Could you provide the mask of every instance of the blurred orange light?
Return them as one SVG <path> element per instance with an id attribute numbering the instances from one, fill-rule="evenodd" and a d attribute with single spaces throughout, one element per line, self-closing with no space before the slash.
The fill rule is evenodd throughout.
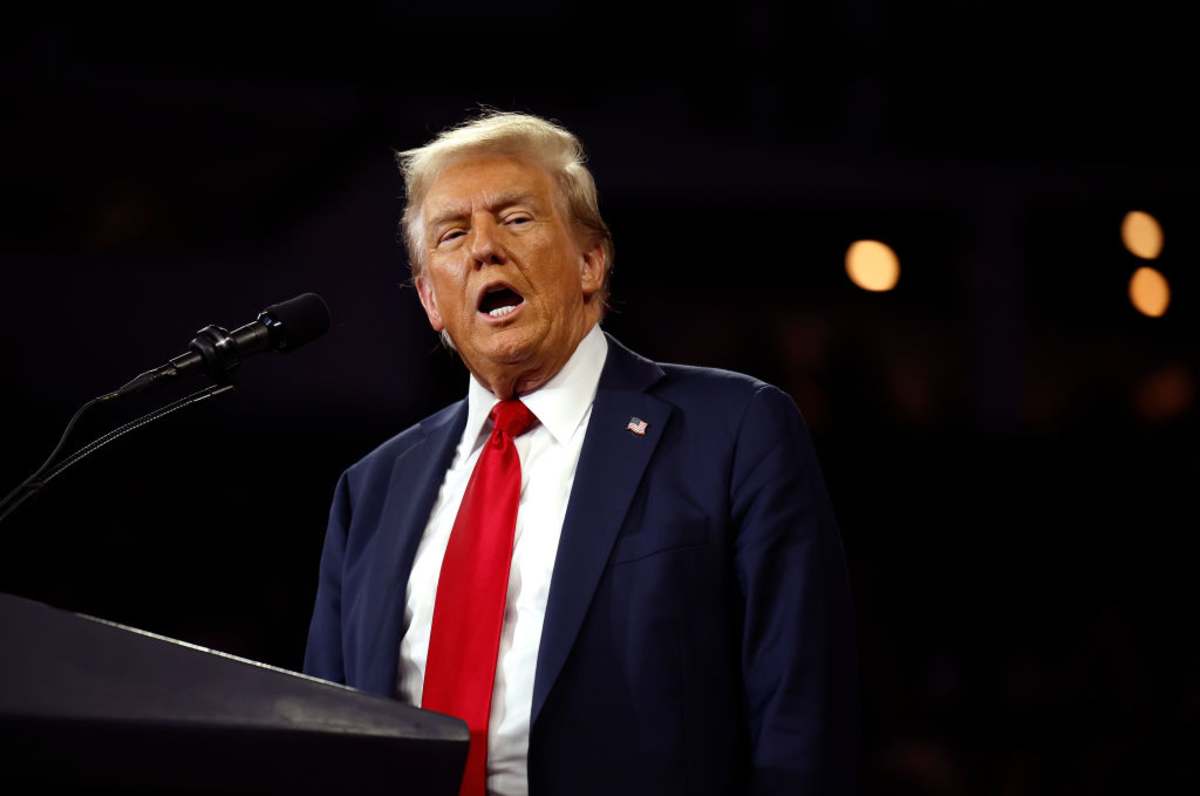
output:
<path id="1" fill-rule="evenodd" d="M 1188 367 L 1181 363 L 1170 363 L 1145 377 L 1134 392 L 1135 407 L 1141 416 L 1150 421 L 1166 421 L 1185 413 L 1194 403 L 1196 395 L 1196 383 Z"/>
<path id="2" fill-rule="evenodd" d="M 1151 215 L 1142 211 L 1132 211 L 1126 214 L 1121 227 L 1121 234 L 1123 242 L 1127 249 L 1137 257 L 1149 260 L 1156 259 L 1162 251 L 1164 238 L 1162 228 L 1158 221 Z"/>
<path id="3" fill-rule="evenodd" d="M 864 290 L 879 292 L 891 290 L 898 282 L 900 269 L 898 258 L 892 249 L 882 242 L 871 240 L 861 240 L 853 243 L 849 248 L 846 255 L 846 270 L 853 283 Z"/>
<path id="4" fill-rule="evenodd" d="M 1168 283 L 1164 276 L 1155 269 L 1148 267 L 1141 267 L 1134 274 L 1129 283 L 1129 294 L 1131 302 L 1138 311 L 1150 317 L 1160 317 L 1165 314 L 1170 301 L 1170 291 Z"/>

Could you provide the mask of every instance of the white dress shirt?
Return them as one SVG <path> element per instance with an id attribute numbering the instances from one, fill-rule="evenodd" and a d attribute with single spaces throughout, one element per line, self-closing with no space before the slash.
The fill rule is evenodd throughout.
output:
<path id="1" fill-rule="evenodd" d="M 520 398 L 540 422 L 533 429 L 515 440 L 521 464 L 521 490 L 516 523 L 513 553 L 491 705 L 488 738 L 487 792 L 509 796 L 528 794 L 527 755 L 535 669 L 555 557 L 574 477 L 608 347 L 606 339 L 597 324 L 582 340 L 564 367 L 542 387 Z M 405 615 L 407 630 L 400 643 L 398 686 L 400 698 L 414 705 L 420 705 L 436 592 L 442 561 L 466 486 L 492 428 L 488 416 L 497 399 L 472 376 L 469 383 L 467 421 L 452 464 L 447 472 L 416 553 L 406 592 Z"/>

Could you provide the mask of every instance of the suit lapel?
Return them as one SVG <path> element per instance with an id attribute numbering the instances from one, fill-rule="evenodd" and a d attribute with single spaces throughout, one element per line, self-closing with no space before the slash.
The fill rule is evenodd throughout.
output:
<path id="1" fill-rule="evenodd" d="M 609 350 L 586 433 L 557 552 L 539 650 L 534 687 L 531 723 L 535 721 L 569 654 L 605 568 L 614 543 L 631 502 L 672 410 L 670 405 L 644 392 L 646 388 L 664 375 L 657 365 L 629 351 L 609 336 Z M 646 421 L 643 435 L 627 429 L 628 423 Z"/>
<path id="2" fill-rule="evenodd" d="M 377 631 L 371 653 L 365 657 L 360 688 L 369 692 L 392 697 L 396 690 L 400 638 L 403 632 L 406 587 L 417 549 L 446 473 L 451 464 L 467 418 L 467 401 L 463 400 L 422 423 L 419 429 L 425 435 L 398 457 L 393 468 L 388 489 L 388 497 L 382 513 L 380 546 L 374 574 L 381 586 L 382 600 L 372 606 L 364 616 L 364 632 Z"/>

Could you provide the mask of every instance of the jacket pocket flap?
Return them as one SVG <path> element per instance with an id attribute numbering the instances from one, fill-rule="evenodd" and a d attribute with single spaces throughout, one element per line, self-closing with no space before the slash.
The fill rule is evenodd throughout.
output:
<path id="1" fill-rule="evenodd" d="M 701 523 L 673 525 L 661 528 L 645 528 L 635 533 L 619 537 L 610 557 L 611 564 L 618 564 L 632 561 L 673 550 L 700 546 L 709 542 L 705 524 Z"/>

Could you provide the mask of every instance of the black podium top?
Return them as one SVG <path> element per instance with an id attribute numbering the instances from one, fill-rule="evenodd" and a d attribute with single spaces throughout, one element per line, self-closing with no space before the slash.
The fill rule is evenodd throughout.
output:
<path id="1" fill-rule="evenodd" d="M 8 595 L 0 595 L 0 764 L 0 791 L 13 792 L 6 784 L 41 790 L 63 787 L 96 791 L 145 793 L 430 794 L 456 794 L 470 737 L 463 722 L 328 682 Z"/>

